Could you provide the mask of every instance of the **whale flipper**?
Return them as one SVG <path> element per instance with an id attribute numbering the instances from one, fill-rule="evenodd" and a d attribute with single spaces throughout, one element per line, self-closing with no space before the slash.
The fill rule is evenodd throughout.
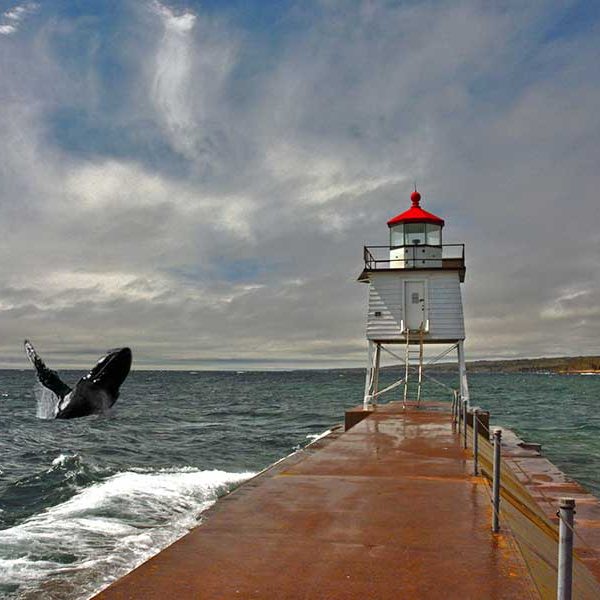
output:
<path id="1" fill-rule="evenodd" d="M 24 345 L 27 356 L 35 368 L 38 379 L 41 384 L 53 392 L 58 398 L 62 399 L 73 390 L 61 380 L 58 373 L 48 368 L 38 354 L 29 340 L 25 340 Z"/>

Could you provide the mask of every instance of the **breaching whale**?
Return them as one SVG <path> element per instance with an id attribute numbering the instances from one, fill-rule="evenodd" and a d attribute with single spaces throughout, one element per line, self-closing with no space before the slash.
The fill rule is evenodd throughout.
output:
<path id="1" fill-rule="evenodd" d="M 130 370 L 132 359 L 132 351 L 126 347 L 110 351 L 97 362 L 90 372 L 79 380 L 73 389 L 63 382 L 57 373 L 46 366 L 30 342 L 26 339 L 24 343 L 26 353 L 35 368 L 39 382 L 57 396 L 59 400 L 56 411 L 55 418 L 60 419 L 70 419 L 105 412 L 114 404 L 119 396 L 119 388 L 126 378 Z"/>

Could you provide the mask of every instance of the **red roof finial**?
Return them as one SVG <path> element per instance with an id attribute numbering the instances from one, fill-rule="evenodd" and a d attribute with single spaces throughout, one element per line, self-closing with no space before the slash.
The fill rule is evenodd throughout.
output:
<path id="1" fill-rule="evenodd" d="M 411 193 L 410 199 L 411 197 L 412 206 L 415 207 L 419 207 L 419 203 L 421 199 L 421 195 L 420 195 L 415 186 L 415 190 Z"/>
<path id="2" fill-rule="evenodd" d="M 444 220 L 437 216 L 422 209 L 419 204 L 421 199 L 421 195 L 417 190 L 415 184 L 415 189 L 411 194 L 412 205 L 410 209 L 389 220 L 387 224 L 390 227 L 400 223 L 429 223 L 444 226 Z"/>

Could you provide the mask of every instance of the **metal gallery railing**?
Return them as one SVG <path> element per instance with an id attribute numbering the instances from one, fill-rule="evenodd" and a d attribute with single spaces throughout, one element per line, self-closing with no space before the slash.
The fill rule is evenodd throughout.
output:
<path id="1" fill-rule="evenodd" d="M 408 269 L 465 269 L 465 259 L 464 244 L 447 244 L 440 246 L 433 246 L 421 244 L 406 246 L 365 246 L 363 254 L 365 269 L 373 270 L 401 268 Z M 397 251 L 396 257 L 391 257 L 392 251 Z M 437 251 L 441 249 L 441 256 Z"/>

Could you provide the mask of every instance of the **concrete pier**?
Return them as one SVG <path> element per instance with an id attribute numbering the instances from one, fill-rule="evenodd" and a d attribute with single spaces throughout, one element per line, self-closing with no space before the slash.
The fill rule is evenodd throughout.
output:
<path id="1" fill-rule="evenodd" d="M 464 450 L 451 422 L 450 414 L 435 407 L 404 411 L 397 402 L 381 406 L 344 433 L 340 429 L 240 486 L 207 511 L 198 527 L 95 597 L 100 600 L 139 599 L 311 599 L 378 600 L 406 598 L 518 599 L 550 597 L 535 576 L 531 556 L 527 561 L 506 517 L 498 534 L 492 534 L 489 486 L 484 476 L 473 477 L 470 450 Z M 577 597 L 584 598 L 599 591 L 597 580 L 581 565 L 585 581 Z"/>

